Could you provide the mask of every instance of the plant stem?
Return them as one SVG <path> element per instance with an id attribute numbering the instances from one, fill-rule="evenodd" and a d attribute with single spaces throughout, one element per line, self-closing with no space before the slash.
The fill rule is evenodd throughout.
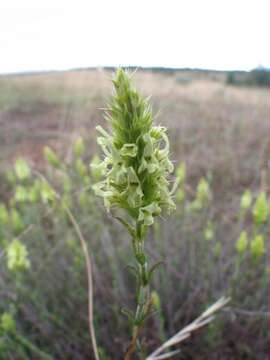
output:
<path id="1" fill-rule="evenodd" d="M 139 332 L 139 328 L 138 326 L 134 326 L 133 328 L 133 332 L 131 341 L 129 345 L 126 353 L 125 356 L 124 360 L 130 360 L 133 354 L 135 353 L 136 349 L 136 345 L 138 337 Z"/>
<path id="2" fill-rule="evenodd" d="M 133 321 L 132 338 L 125 356 L 125 360 L 130 360 L 135 352 L 139 334 L 140 329 L 143 327 L 146 317 L 150 309 L 150 298 L 149 277 L 147 259 L 146 255 L 144 251 L 144 240 L 142 232 L 142 226 L 139 224 L 137 224 L 136 229 L 136 236 L 132 239 L 134 257 L 137 263 L 137 279 L 138 283 L 137 298 L 137 305 Z"/>

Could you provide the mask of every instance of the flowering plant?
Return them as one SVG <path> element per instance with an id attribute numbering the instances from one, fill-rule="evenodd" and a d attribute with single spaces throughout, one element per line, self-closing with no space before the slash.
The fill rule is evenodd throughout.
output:
<path id="1" fill-rule="evenodd" d="M 135 314 L 131 316 L 133 323 L 133 339 L 127 352 L 126 359 L 128 359 L 135 350 L 138 333 L 149 311 L 151 300 L 149 289 L 149 283 L 156 265 L 149 269 L 147 257 L 144 250 L 144 240 L 148 229 L 154 222 L 154 218 L 161 214 L 163 210 L 169 211 L 175 208 L 168 178 L 175 168 L 169 158 L 169 142 L 165 127 L 159 126 L 153 126 L 153 117 L 152 110 L 149 104 L 133 87 L 131 83 L 131 75 L 119 68 L 113 80 L 114 92 L 109 102 L 106 112 L 106 118 L 111 128 L 111 132 L 107 132 L 100 126 L 96 127 L 100 135 L 97 140 L 103 151 L 104 157 L 103 161 L 98 164 L 93 164 L 94 169 L 99 171 L 103 179 L 93 186 L 95 193 L 103 198 L 106 209 L 113 212 L 114 216 L 126 227 L 132 238 L 133 250 L 137 264 L 136 273 L 138 282 L 137 307 Z"/>

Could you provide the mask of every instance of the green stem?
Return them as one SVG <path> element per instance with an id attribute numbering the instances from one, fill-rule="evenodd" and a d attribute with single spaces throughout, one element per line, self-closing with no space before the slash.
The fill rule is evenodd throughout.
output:
<path id="1" fill-rule="evenodd" d="M 137 304 L 133 322 L 132 339 L 128 348 L 125 358 L 125 360 L 129 360 L 132 356 L 136 350 L 136 345 L 138 340 L 139 332 L 144 325 L 145 319 L 148 314 L 150 306 L 150 297 L 149 274 L 148 270 L 147 257 L 144 248 L 144 242 L 142 225 L 138 223 L 136 227 L 136 236 L 132 239 L 133 249 L 134 256 L 137 263 L 137 276 L 138 285 L 137 296 Z"/>

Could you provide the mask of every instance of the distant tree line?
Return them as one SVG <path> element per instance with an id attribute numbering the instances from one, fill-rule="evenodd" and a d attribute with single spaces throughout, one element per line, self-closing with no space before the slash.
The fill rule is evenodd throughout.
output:
<path id="1" fill-rule="evenodd" d="M 227 84 L 234 85 L 258 86 L 261 87 L 270 87 L 270 69 L 269 69 L 262 67 L 258 67 L 253 70 L 249 72 L 245 73 L 245 72 L 232 71 L 228 72 L 227 77 L 227 81 L 226 79 Z"/>

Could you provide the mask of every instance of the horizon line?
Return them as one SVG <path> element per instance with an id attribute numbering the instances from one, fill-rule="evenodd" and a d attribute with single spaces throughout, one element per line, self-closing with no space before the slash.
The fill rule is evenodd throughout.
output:
<path id="1" fill-rule="evenodd" d="M 226 73 L 236 72 L 241 73 L 248 73 L 255 70 L 260 68 L 259 66 L 253 69 L 248 70 L 232 69 L 234 70 L 216 69 L 207 68 L 191 67 L 179 67 L 157 66 L 139 66 L 131 65 L 115 66 L 108 65 L 104 66 L 97 66 L 75 67 L 63 69 L 55 69 L 33 70 L 28 70 L 9 72 L 0 72 L 0 76 L 16 76 L 39 75 L 51 73 L 59 73 L 77 71 L 89 71 L 101 69 L 108 70 L 114 70 L 118 68 L 122 68 L 136 70 L 136 69 L 145 71 L 149 70 L 150 71 L 162 71 L 166 72 L 183 71 L 205 72 Z M 270 69 L 266 67 L 261 68 L 265 70 L 270 71 Z"/>

